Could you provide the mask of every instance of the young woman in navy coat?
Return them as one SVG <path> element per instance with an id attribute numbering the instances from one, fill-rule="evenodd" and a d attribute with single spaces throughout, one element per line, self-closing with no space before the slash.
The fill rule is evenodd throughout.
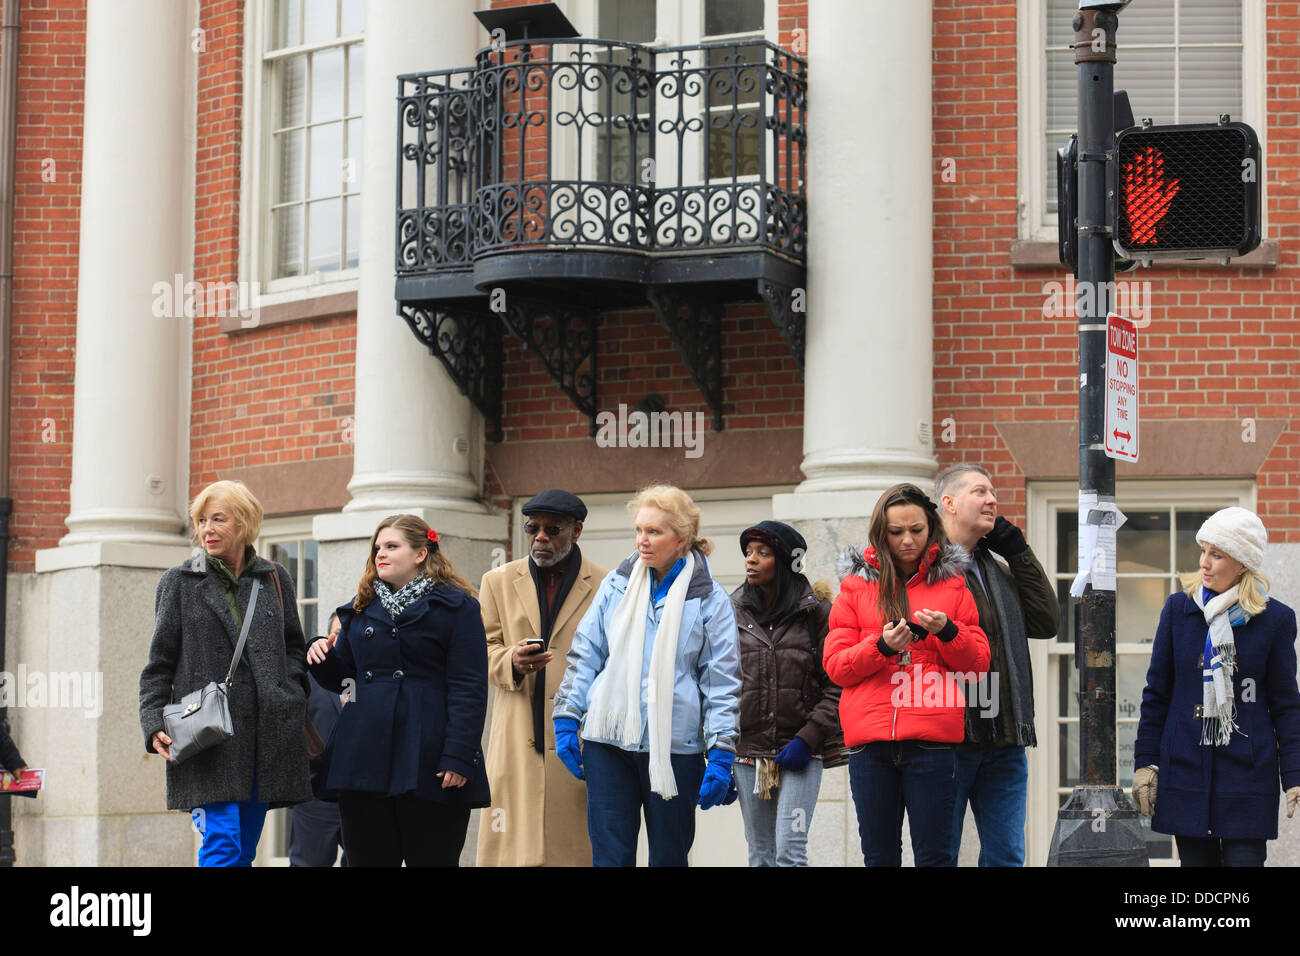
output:
<path id="1" fill-rule="evenodd" d="M 338 798 L 344 846 L 351 866 L 456 866 L 463 847 L 471 808 L 490 804 L 481 746 L 487 703 L 486 637 L 474 591 L 439 551 L 436 533 L 416 515 L 387 517 L 377 528 L 355 600 L 337 610 L 343 626 L 335 644 L 321 638 L 307 652 L 312 674 L 326 689 L 350 694 L 330 737 L 319 775 L 323 798 Z"/>
<path id="2" fill-rule="evenodd" d="M 1216 513 L 1205 522 L 1195 538 L 1201 546 L 1200 569 L 1183 592 L 1172 595 L 1164 606 L 1155 638 L 1135 746 L 1134 799 L 1140 813 L 1152 816 L 1152 830 L 1175 835 L 1183 866 L 1263 866 L 1267 840 L 1278 836 L 1279 780 L 1287 795 L 1287 817 L 1291 817 L 1300 801 L 1300 691 L 1297 687 L 1296 618 L 1292 609 L 1267 595 L 1268 581 L 1259 573 L 1267 534 L 1259 517 L 1235 506 Z"/>

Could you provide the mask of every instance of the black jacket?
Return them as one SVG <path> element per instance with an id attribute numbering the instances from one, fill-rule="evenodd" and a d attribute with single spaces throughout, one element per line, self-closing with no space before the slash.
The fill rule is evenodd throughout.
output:
<path id="1" fill-rule="evenodd" d="M 991 656 L 989 674 L 982 682 L 988 688 L 996 688 L 996 717 L 985 716 L 977 701 L 972 701 L 966 710 L 966 733 L 962 749 L 1004 745 L 1035 746 L 1033 679 L 1027 639 L 1053 639 L 1059 630 L 1060 616 L 1059 605 L 1053 584 L 1030 549 L 1007 558 L 995 555 L 982 540 L 974 549 L 973 558 L 978 563 L 979 577 L 971 567 L 964 573 L 979 612 L 979 623 L 989 640 Z M 1014 639 L 1006 621 L 1001 620 L 990 596 L 980 582 L 980 577 L 992 588 L 995 574 L 1009 585 L 1015 596 L 1011 613 L 1019 613 L 1022 625 L 1014 631 L 1023 631 L 1025 639 Z M 992 703 L 991 691 L 984 698 Z"/>
<path id="2" fill-rule="evenodd" d="M 13 771 L 20 767 L 24 767 L 26 764 L 6 729 L 4 724 L 0 722 L 0 769 Z"/>

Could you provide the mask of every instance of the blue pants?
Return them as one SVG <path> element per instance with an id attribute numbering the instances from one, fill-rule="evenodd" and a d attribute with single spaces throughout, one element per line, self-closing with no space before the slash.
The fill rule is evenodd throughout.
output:
<path id="1" fill-rule="evenodd" d="M 674 754 L 670 757 L 678 794 L 672 800 L 665 800 L 650 790 L 649 753 L 626 751 L 607 745 L 584 740 L 582 752 L 587 786 L 588 825 L 593 854 L 593 866 L 635 866 L 642 811 L 644 812 L 649 847 L 649 866 L 688 866 L 688 852 L 693 844 L 696 805 L 706 764 L 704 754 Z"/>
<path id="2" fill-rule="evenodd" d="M 960 846 L 968 798 L 980 839 L 979 867 L 1020 867 L 1024 866 L 1028 770 L 1026 748 L 1018 746 L 1004 746 L 957 753 L 957 786 L 953 825 L 952 852 L 955 861 Z"/>
<path id="3" fill-rule="evenodd" d="M 807 866 L 807 838 L 822 778 L 822 761 L 814 758 L 803 771 L 796 772 L 781 768 L 778 786 L 768 799 L 762 799 L 753 792 L 757 774 L 755 765 L 736 763 L 733 768 L 738 790 L 748 848 L 748 866 L 753 867 L 788 867 Z"/>
<path id="4" fill-rule="evenodd" d="M 864 862 L 867 867 L 901 867 L 901 829 L 905 810 L 908 819 L 916 866 L 955 866 L 955 858 L 952 852 L 951 832 L 955 794 L 955 753 L 953 745 L 913 741 L 868 743 L 849 758 L 849 779 L 858 819 Z"/>
<path id="5" fill-rule="evenodd" d="M 1267 852 L 1267 841 L 1263 839 L 1227 839 L 1175 836 L 1182 867 L 1264 867 Z"/>
<path id="6" fill-rule="evenodd" d="M 191 811 L 194 826 L 203 837 L 198 856 L 198 866 L 203 867 L 250 867 L 254 858 L 269 804 L 257 801 L 257 781 L 255 772 L 250 800 L 241 802 L 223 802 L 206 804 Z"/>

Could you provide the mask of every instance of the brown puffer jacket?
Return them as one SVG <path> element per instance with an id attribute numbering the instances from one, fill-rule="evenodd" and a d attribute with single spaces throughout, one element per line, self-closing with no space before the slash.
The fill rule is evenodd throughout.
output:
<path id="1" fill-rule="evenodd" d="M 819 581 L 816 587 L 808 584 L 795 612 L 770 630 L 758 622 L 750 610 L 742 604 L 744 585 L 730 594 L 738 628 L 742 681 L 740 704 L 740 735 L 737 750 L 738 757 L 774 757 L 796 736 L 802 738 L 814 754 L 823 754 L 823 743 L 842 739 L 837 712 L 841 689 L 827 678 L 821 663 L 823 642 L 827 634 L 831 607 L 829 586 Z"/>

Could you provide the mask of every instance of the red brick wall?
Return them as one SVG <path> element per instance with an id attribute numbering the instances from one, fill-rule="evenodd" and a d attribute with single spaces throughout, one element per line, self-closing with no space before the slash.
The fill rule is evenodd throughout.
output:
<path id="1" fill-rule="evenodd" d="M 353 414 L 355 351 L 355 316 L 299 323 L 228 334 L 220 331 L 218 316 L 194 319 L 190 471 L 190 494 L 233 469 L 350 456 L 348 417 Z M 224 283 L 238 280 L 241 125 L 244 106 L 242 4 L 239 0 L 205 0 L 200 14 L 206 49 L 200 56 L 196 201 L 195 279 L 203 283 Z"/>
<path id="2" fill-rule="evenodd" d="M 84 85 L 85 0 L 27 0 L 20 8 L 15 214 L 9 493 L 15 502 L 11 523 L 10 570 L 17 572 L 33 570 L 35 550 L 54 545 L 67 530 L 63 522 L 70 510 L 71 465 L 82 139 L 82 93 Z"/>
<path id="3" fill-rule="evenodd" d="M 1016 5 L 1012 2 L 983 4 L 978 21 L 970 22 L 972 6 L 956 0 L 934 0 L 935 419 L 954 419 L 956 442 L 936 444 L 941 465 L 964 459 L 979 460 L 993 471 L 1010 517 L 1023 517 L 1025 479 L 996 431 L 997 422 L 1074 421 L 1077 417 L 1077 335 L 1074 318 L 1044 318 L 1044 283 L 1065 280 L 1065 271 L 1015 270 L 1010 265 L 1009 246 L 1017 236 Z M 1288 298 L 1297 277 L 1297 189 L 1297 86 L 1268 85 L 1266 182 L 1267 236 L 1281 243 L 1279 268 L 1154 268 L 1116 278 L 1152 282 L 1151 326 L 1142 331 L 1142 420 L 1293 419 L 1300 408 L 1300 327 Z M 1300 436 L 1289 422 L 1258 476 L 1259 507 L 1274 541 L 1300 541 Z M 1290 42 L 1300 24 L 1295 4 L 1268 3 L 1268 69 L 1271 77 L 1294 76 L 1300 66 Z M 942 181 L 942 162 L 955 159 L 956 182 Z"/>

